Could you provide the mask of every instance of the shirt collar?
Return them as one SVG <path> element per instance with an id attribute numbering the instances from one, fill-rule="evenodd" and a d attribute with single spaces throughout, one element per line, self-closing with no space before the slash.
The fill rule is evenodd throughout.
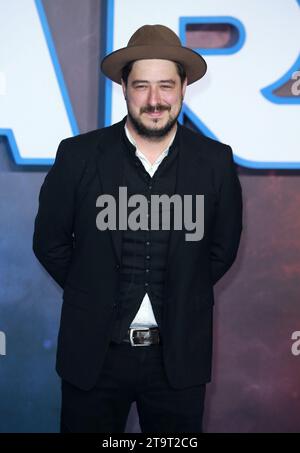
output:
<path id="1" fill-rule="evenodd" d="M 128 139 L 136 149 L 135 154 L 142 158 L 146 160 L 148 160 L 145 156 L 137 147 L 137 145 L 134 139 L 130 133 L 126 123 L 125 123 L 124 127 L 126 135 Z M 156 161 L 156 162 L 161 160 L 166 156 L 168 155 L 170 146 L 171 146 L 173 142 L 176 135 L 176 132 L 175 132 L 164 151 L 159 155 Z"/>

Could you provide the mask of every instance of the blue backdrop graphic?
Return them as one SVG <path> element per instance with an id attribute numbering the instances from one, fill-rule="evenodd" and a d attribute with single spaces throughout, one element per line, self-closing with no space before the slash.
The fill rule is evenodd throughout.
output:
<path id="1" fill-rule="evenodd" d="M 299 238 L 300 222 L 300 171 L 270 171 L 248 170 L 239 168 L 243 188 L 245 207 L 245 228 L 237 261 L 227 276 L 216 288 L 214 380 L 209 386 L 205 415 L 205 429 L 211 432 L 296 432 L 300 430 L 300 388 L 299 384 L 300 358 L 291 354 L 291 333 L 300 329 L 299 295 L 300 291 L 300 242 Z M 49 167 L 17 166 L 14 162 L 6 138 L 0 136 L 0 331 L 5 332 L 7 344 L 6 356 L 0 356 L 0 432 L 55 432 L 59 428 L 60 382 L 55 372 L 55 358 L 62 292 L 38 263 L 32 252 L 33 223 L 37 211 L 39 190 Z M 99 127 L 98 116 L 104 121 L 104 80 L 100 77 L 99 64 L 102 48 L 105 44 L 101 31 L 105 20 L 105 3 L 98 0 L 42 0 L 80 133 Z M 134 404 L 127 423 L 127 431 L 139 431 L 139 425 Z"/>

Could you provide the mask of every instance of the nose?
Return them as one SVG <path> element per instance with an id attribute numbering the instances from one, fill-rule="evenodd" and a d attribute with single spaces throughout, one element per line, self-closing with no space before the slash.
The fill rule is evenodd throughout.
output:
<path id="1" fill-rule="evenodd" d="M 161 100 L 159 91 L 159 87 L 155 86 L 150 86 L 149 89 L 148 101 L 149 105 L 154 106 L 161 103 Z"/>

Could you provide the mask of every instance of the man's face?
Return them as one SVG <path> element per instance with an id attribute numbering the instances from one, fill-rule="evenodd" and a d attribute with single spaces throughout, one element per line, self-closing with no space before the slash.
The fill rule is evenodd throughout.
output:
<path id="1" fill-rule="evenodd" d="M 178 74 L 176 64 L 170 60 L 152 59 L 146 60 L 139 60 L 134 63 L 127 82 L 127 88 L 122 79 L 122 84 L 123 92 L 126 98 L 129 119 L 136 131 L 142 136 L 152 139 L 164 137 L 172 128 L 176 122 L 181 109 L 186 87 L 186 79 L 182 85 Z"/>

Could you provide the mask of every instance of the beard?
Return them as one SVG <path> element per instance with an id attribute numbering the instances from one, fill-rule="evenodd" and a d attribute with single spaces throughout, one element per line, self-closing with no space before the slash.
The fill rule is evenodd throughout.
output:
<path id="1" fill-rule="evenodd" d="M 153 140 L 158 140 L 164 137 L 169 133 L 176 123 L 180 113 L 182 107 L 183 99 L 182 97 L 179 109 L 177 114 L 170 115 L 167 122 L 164 126 L 158 127 L 148 127 L 144 124 L 142 122 L 139 117 L 134 115 L 127 104 L 128 116 L 136 132 L 141 136 L 148 139 Z M 166 110 L 170 112 L 170 108 L 162 105 L 150 106 L 149 105 L 141 109 L 141 113 L 149 113 Z M 155 126 L 159 120 L 158 119 L 155 122 Z"/>

